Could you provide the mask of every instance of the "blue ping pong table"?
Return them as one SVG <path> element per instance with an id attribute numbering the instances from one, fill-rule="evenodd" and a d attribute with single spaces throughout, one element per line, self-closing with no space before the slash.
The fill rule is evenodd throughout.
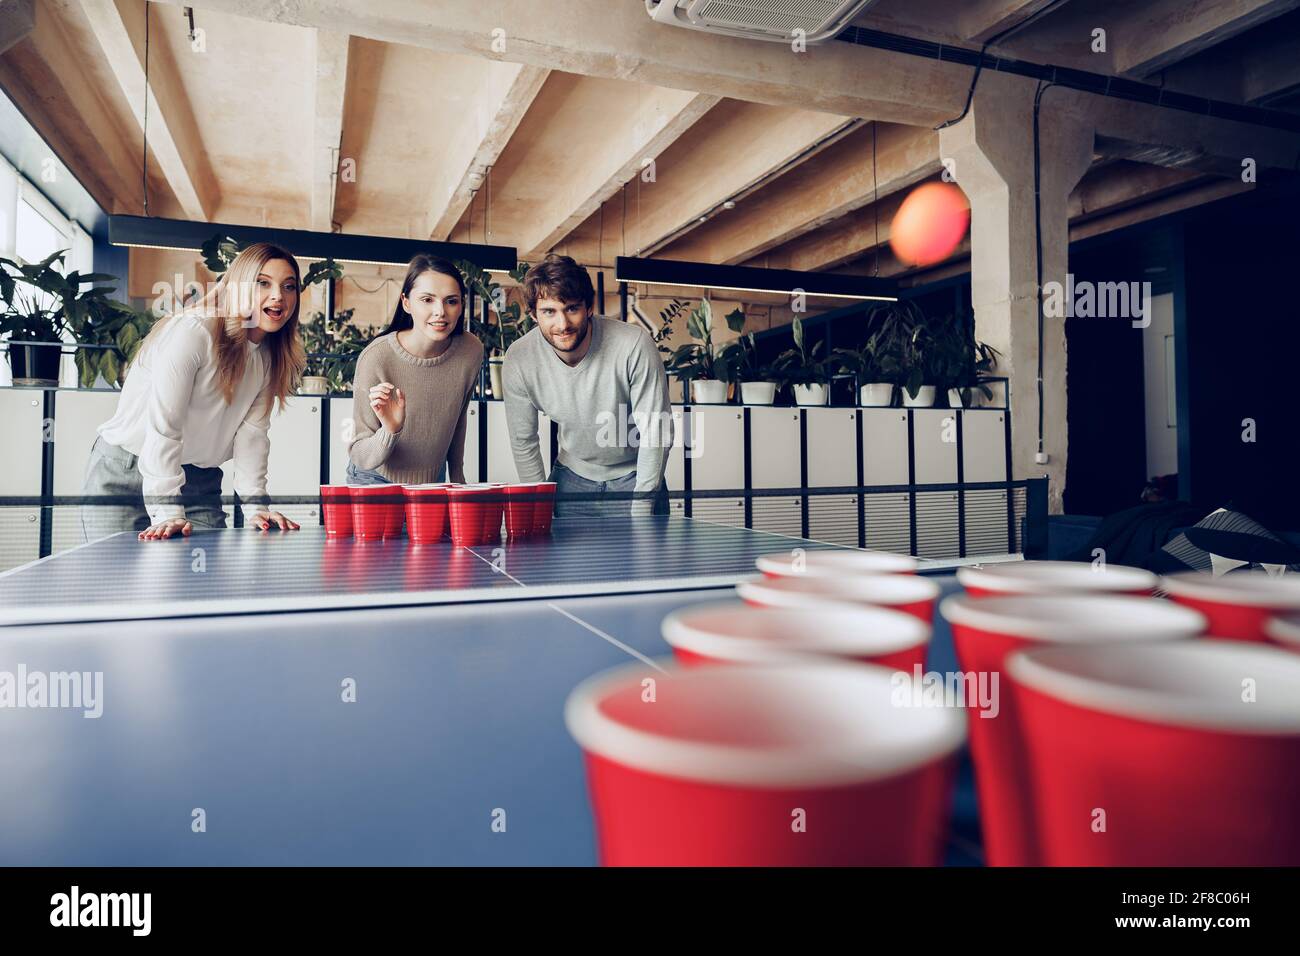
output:
<path id="1" fill-rule="evenodd" d="M 470 548 L 327 540 L 319 528 L 290 533 L 226 530 L 149 543 L 118 535 L 0 574 L 0 672 L 103 674 L 99 718 L 74 708 L 0 708 L 0 865 L 591 865 L 596 851 L 581 754 L 562 723 L 563 704 L 571 689 L 590 674 L 640 658 L 666 656 L 659 623 L 669 610 L 725 598 L 762 553 L 834 546 L 682 518 L 557 519 L 551 537 Z M 960 775 L 948 862 L 979 863 L 977 827 L 968 773 Z M 952 667 L 950 638 L 939 623 L 929 666 Z"/>

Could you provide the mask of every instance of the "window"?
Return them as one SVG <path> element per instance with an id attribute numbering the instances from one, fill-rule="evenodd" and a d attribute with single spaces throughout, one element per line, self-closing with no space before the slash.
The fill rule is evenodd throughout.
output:
<path id="1" fill-rule="evenodd" d="M 28 199 L 31 189 L 24 186 L 18 201 L 15 250 L 19 259 L 26 263 L 39 262 L 52 253 L 69 248 L 70 244 L 66 228 L 59 228 Z"/>

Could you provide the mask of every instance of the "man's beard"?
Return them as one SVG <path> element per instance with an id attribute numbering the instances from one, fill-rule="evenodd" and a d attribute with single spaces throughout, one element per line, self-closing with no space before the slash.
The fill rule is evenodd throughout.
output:
<path id="1" fill-rule="evenodd" d="M 562 347 L 555 342 L 551 337 L 545 336 L 548 342 L 556 351 L 563 352 L 570 352 L 576 350 L 583 345 L 590 333 L 591 325 L 591 318 L 589 317 L 583 321 L 582 334 L 576 337 L 572 345 L 566 347 Z"/>

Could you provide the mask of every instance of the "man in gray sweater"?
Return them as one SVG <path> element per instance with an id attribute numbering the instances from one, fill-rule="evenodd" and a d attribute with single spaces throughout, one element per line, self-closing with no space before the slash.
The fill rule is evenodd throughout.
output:
<path id="1" fill-rule="evenodd" d="M 557 484 L 557 516 L 668 513 L 663 474 L 673 433 L 667 378 L 660 356 L 650 336 L 640 327 L 593 314 L 594 291 L 588 272 L 568 256 L 551 255 L 528 271 L 524 281 L 525 304 L 538 325 L 508 348 L 503 367 L 504 400 L 513 454 L 520 482 L 546 480 L 539 444 L 537 412 L 543 412 L 558 424 L 558 453 L 549 479 Z M 597 496 L 611 492 L 620 494 L 604 503 Z"/>

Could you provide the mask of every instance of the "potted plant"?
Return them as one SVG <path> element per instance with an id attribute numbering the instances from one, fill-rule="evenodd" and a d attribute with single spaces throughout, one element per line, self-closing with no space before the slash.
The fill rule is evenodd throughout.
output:
<path id="1" fill-rule="evenodd" d="M 301 391 L 305 394 L 345 393 L 350 391 L 358 358 L 367 345 L 376 337 L 373 331 L 359 329 L 350 322 L 355 310 L 347 309 L 335 314 L 331 321 L 323 313 L 317 312 L 299 325 L 308 354 L 308 361 Z M 323 391 L 320 383 L 317 379 L 324 379 Z"/>
<path id="2" fill-rule="evenodd" d="M 768 365 L 759 361 L 754 332 L 744 333 L 745 317 L 743 310 L 738 308 L 729 313 L 726 319 L 729 327 L 738 334 L 738 339 L 724 346 L 719 355 L 719 364 L 727 381 L 737 384 L 741 403 L 749 405 L 773 405 L 778 383 L 772 380 L 772 370 Z"/>
<path id="3" fill-rule="evenodd" d="M 946 317 L 932 336 L 936 380 L 947 392 L 949 407 L 956 408 L 973 406 L 976 394 L 982 394 L 985 399 L 991 399 L 992 392 L 988 385 L 990 374 L 996 366 L 1000 354 L 989 345 L 975 340 L 973 315 Z"/>
<path id="4" fill-rule="evenodd" d="M 858 349 L 835 349 L 832 353 L 832 361 L 837 364 L 839 370 L 853 375 L 859 385 L 859 404 L 864 407 L 889 407 L 893 402 L 894 382 L 888 379 L 873 351 L 865 345 Z"/>
<path id="5" fill-rule="evenodd" d="M 774 363 L 782 382 L 791 386 L 796 404 L 803 406 L 819 406 L 828 404 L 828 391 L 826 383 L 829 360 L 821 354 L 825 344 L 821 342 L 815 343 L 811 349 L 807 348 L 802 320 L 797 315 L 792 322 L 792 332 L 796 348 L 785 350 Z"/>
<path id="6" fill-rule="evenodd" d="M 525 313 L 519 303 L 510 301 L 509 291 L 493 280 L 490 273 L 471 262 L 463 260 L 456 263 L 469 285 L 488 305 L 490 312 L 496 316 L 496 322 L 485 321 L 468 316 L 469 328 L 482 342 L 487 360 L 492 393 L 495 398 L 504 398 L 502 375 L 504 354 L 513 343 L 529 331 L 535 324 L 533 318 Z M 519 262 L 509 273 L 516 284 L 521 284 L 529 268 L 528 262 Z"/>
<path id="7" fill-rule="evenodd" d="M 872 357 L 875 364 L 874 372 L 882 377 L 884 382 L 901 386 L 904 407 L 927 407 L 934 404 L 937 355 L 932 350 L 934 329 L 918 306 L 912 301 L 901 300 L 876 306 L 868 315 L 867 326 L 870 332 L 862 350 Z M 872 389 L 872 396 L 878 398 L 883 389 Z"/>
<path id="8" fill-rule="evenodd" d="M 702 404 L 724 404 L 727 397 L 727 382 L 719 378 L 719 369 L 716 352 L 712 342 L 712 308 L 708 299 L 702 299 L 698 307 L 690 312 L 687 319 L 687 329 L 694 341 L 679 346 L 672 354 L 666 364 L 667 371 L 690 383 L 690 396 L 692 401 Z"/>
<path id="9" fill-rule="evenodd" d="M 773 380 L 772 368 L 758 359 L 758 352 L 753 331 L 726 345 L 720 355 L 720 360 L 726 370 L 728 381 L 738 382 L 741 402 L 747 405 L 773 405 L 779 383 Z"/>
<path id="10" fill-rule="evenodd" d="M 40 262 L 21 265 L 9 259 L 0 259 L 0 300 L 5 308 L 0 314 L 0 333 L 9 335 L 9 352 L 14 384 L 57 387 L 65 335 L 72 333 L 80 342 L 115 346 L 90 359 L 77 356 L 81 382 L 86 383 L 88 363 L 94 367 L 87 384 L 92 384 L 101 370 L 110 384 L 120 383 L 123 371 L 153 319 L 107 297 L 114 289 L 92 284 L 97 282 L 116 281 L 116 277 L 106 274 L 69 272 L 66 276 L 54 265 L 62 266 L 67 250 L 60 250 Z"/>

